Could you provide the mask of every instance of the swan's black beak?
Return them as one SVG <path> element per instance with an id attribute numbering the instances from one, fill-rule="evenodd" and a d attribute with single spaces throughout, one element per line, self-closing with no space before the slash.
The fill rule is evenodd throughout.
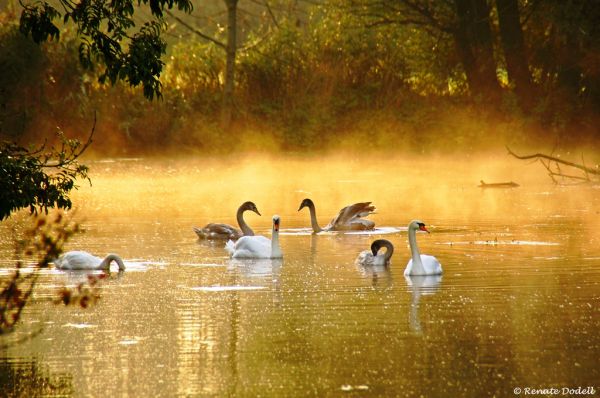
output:
<path id="1" fill-rule="evenodd" d="M 298 211 L 302 210 L 304 207 L 304 203 L 302 203 L 299 208 Z"/>
<path id="2" fill-rule="evenodd" d="M 262 216 L 260 212 L 259 212 L 257 208 L 253 209 L 254 212 L 260 216 Z"/>

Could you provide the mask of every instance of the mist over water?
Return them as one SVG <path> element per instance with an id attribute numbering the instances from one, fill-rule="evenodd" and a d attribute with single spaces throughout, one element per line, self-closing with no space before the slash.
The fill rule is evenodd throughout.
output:
<path id="1" fill-rule="evenodd" d="M 23 373 L 10 381 L 31 394 L 39 391 L 40 379 L 53 381 L 59 391 L 80 396 L 114 395 L 153 396 L 337 396 L 353 392 L 361 396 L 465 396 L 513 396 L 513 388 L 598 387 L 600 347 L 600 192 L 597 186 L 554 186 L 540 165 L 523 163 L 503 155 L 462 158 L 363 156 L 344 154 L 334 156 L 266 155 L 184 159 L 107 159 L 90 162 L 92 187 L 83 183 L 73 196 L 74 216 L 87 231 L 71 239 L 66 250 L 86 250 L 100 256 L 113 251 L 125 258 L 128 270 L 102 281 L 100 303 L 87 310 L 57 307 L 50 302 L 59 286 L 75 284 L 87 275 L 50 270 L 44 273 L 34 302 L 28 306 L 16 336 L 24 336 L 42 327 L 39 336 L 6 349 L 2 364 L 8 374 Z M 263 217 L 247 212 L 246 221 L 259 234 L 270 235 L 272 214 L 281 215 L 283 260 L 230 261 L 221 243 L 199 242 L 191 227 L 217 221 L 234 224 L 237 207 L 247 199 L 255 202 Z M 361 201 L 372 201 L 378 212 L 370 217 L 379 229 L 373 234 L 310 233 L 308 210 L 297 211 L 303 198 L 314 200 L 320 225 L 324 227 L 343 206 Z M 423 219 L 432 233 L 416 236 L 422 253 L 435 255 L 445 268 L 442 277 L 405 278 L 402 273 L 410 256 L 405 228 L 411 219 Z M 376 238 L 390 239 L 396 249 L 389 269 L 364 268 L 354 264 L 355 257 Z M 22 222 L 24 215 L 0 225 L 2 265 L 7 268 L 14 262 L 11 223 Z M 521 186 L 510 189 L 479 189 L 479 180 L 491 183 L 514 181 Z"/>

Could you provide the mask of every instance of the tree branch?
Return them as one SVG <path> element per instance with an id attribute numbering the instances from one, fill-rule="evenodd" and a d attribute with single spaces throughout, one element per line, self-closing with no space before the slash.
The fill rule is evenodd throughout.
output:
<path id="1" fill-rule="evenodd" d="M 539 153 L 528 155 L 518 155 L 511 150 L 507 145 L 506 147 L 509 153 L 509 154 L 518 159 L 523 160 L 533 159 L 535 161 L 539 161 L 547 171 L 549 176 L 555 185 L 564 180 L 576 180 L 586 182 L 598 181 L 590 179 L 590 174 L 594 176 L 600 176 L 600 169 L 597 165 L 595 168 L 586 167 L 584 163 L 580 164 L 560 159 L 557 157 Z M 583 176 L 570 174 L 563 172 L 561 165 L 577 169 L 583 171 Z"/>
<path id="2" fill-rule="evenodd" d="M 169 16 L 173 18 L 186 28 L 202 38 L 215 44 L 221 48 L 225 50 L 226 50 L 227 46 L 223 43 L 210 36 L 205 34 L 192 26 L 185 22 L 180 18 L 175 15 L 170 11 L 169 10 L 165 10 L 165 11 Z"/>
<path id="3" fill-rule="evenodd" d="M 587 167 L 583 165 L 568 161 L 560 159 L 556 157 L 551 156 L 539 153 L 537 153 L 530 155 L 526 155 L 522 156 L 518 155 L 511 150 L 507 145 L 506 148 L 508 150 L 509 154 L 520 160 L 535 159 L 543 159 L 551 161 L 556 163 L 561 164 L 579 169 L 587 173 L 596 175 L 600 175 L 600 170 Z"/>

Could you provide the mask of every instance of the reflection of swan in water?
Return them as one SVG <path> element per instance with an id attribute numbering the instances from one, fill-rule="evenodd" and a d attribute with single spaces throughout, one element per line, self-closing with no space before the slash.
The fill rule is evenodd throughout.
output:
<path id="1" fill-rule="evenodd" d="M 274 281 L 278 276 L 283 263 L 283 259 L 247 259 L 241 260 L 233 258 L 229 260 L 228 269 L 231 271 L 239 271 L 240 274 L 247 277 L 260 277 L 271 276 Z"/>
<path id="2" fill-rule="evenodd" d="M 317 233 L 323 231 L 338 231 L 361 230 L 373 230 L 376 224 L 372 221 L 363 219 L 362 217 L 366 217 L 375 211 L 375 207 L 369 204 L 372 202 L 362 202 L 347 206 L 340 210 L 338 214 L 326 227 L 322 228 L 319 226 L 316 217 L 316 213 L 315 206 L 312 200 L 307 198 L 303 200 L 298 210 L 299 211 L 305 207 L 309 207 L 312 228 L 314 233 Z"/>
<path id="3" fill-rule="evenodd" d="M 103 259 L 96 257 L 85 251 L 71 251 L 64 254 L 54 261 L 56 267 L 63 270 L 109 270 L 111 261 L 115 261 L 118 265 L 120 271 L 125 271 L 125 265 L 120 257 L 115 254 L 109 254 Z"/>
<path id="4" fill-rule="evenodd" d="M 391 256 L 393 255 L 394 248 L 391 242 L 387 240 L 383 239 L 379 239 L 372 242 L 370 250 L 366 250 L 360 253 L 355 262 L 358 264 L 365 266 L 385 266 L 389 265 Z M 386 248 L 385 252 L 381 254 L 378 254 L 378 251 L 382 248 Z"/>
<path id="5" fill-rule="evenodd" d="M 226 244 L 225 249 L 230 253 L 232 258 L 283 258 L 279 242 L 279 235 L 280 217 L 277 215 L 273 215 L 272 239 L 269 239 L 263 236 L 243 236 L 234 243 L 231 239 Z"/>
<path id="6" fill-rule="evenodd" d="M 438 260 L 433 256 L 420 254 L 416 239 L 416 231 L 419 230 L 429 233 L 424 223 L 418 220 L 412 220 L 408 226 L 408 238 L 412 257 L 409 261 L 404 272 L 404 275 L 438 275 L 442 274 L 442 267 Z"/>
<path id="7" fill-rule="evenodd" d="M 224 240 L 229 239 L 236 240 L 243 236 L 254 236 L 253 230 L 248 226 L 243 217 L 243 213 L 246 211 L 250 211 L 254 212 L 260 216 L 261 215 L 256 206 L 252 201 L 245 202 L 238 208 L 236 218 L 241 231 L 228 224 L 214 223 L 210 223 L 203 227 L 204 228 L 193 227 L 193 229 L 200 239 L 215 240 Z"/>
<path id="8" fill-rule="evenodd" d="M 65 286 L 75 287 L 79 285 L 85 284 L 89 284 L 91 280 L 96 279 L 98 280 L 110 277 L 111 281 L 116 275 L 116 279 L 124 277 L 125 273 L 123 272 L 114 273 L 109 275 L 105 271 L 93 270 L 71 270 L 68 272 L 61 272 L 61 275 L 56 275 L 59 277 L 56 282 L 61 284 Z"/>
<path id="9" fill-rule="evenodd" d="M 274 304 L 280 304 L 283 300 L 280 285 L 280 275 L 283 264 L 283 259 L 247 259 L 241 260 L 233 258 L 229 260 L 228 269 L 236 285 L 241 284 L 245 286 L 259 286 L 262 288 L 270 289 L 270 293 Z"/>
<path id="10" fill-rule="evenodd" d="M 420 297 L 423 295 L 432 295 L 436 293 L 442 280 L 442 275 L 419 275 L 411 276 L 405 275 L 405 279 L 412 293 L 412 298 L 409 316 L 409 325 L 411 330 L 418 333 L 422 332 L 422 329 L 418 313 Z"/>
<path id="11" fill-rule="evenodd" d="M 365 279 L 369 278 L 373 287 L 379 286 L 382 281 L 387 284 L 384 286 L 389 286 L 392 281 L 392 275 L 390 271 L 390 267 L 383 265 L 371 265 L 367 266 L 357 263 L 356 264 L 357 268 L 360 273 Z"/>

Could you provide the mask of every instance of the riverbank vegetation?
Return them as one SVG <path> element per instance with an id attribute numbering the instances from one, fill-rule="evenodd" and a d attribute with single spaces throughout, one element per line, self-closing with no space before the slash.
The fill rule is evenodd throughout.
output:
<path id="1" fill-rule="evenodd" d="M 37 142 L 60 126 L 68 136 L 84 140 L 95 111 L 98 117 L 94 144 L 89 151 L 104 156 L 187 153 L 229 153 L 235 151 L 294 151 L 387 150 L 423 153 L 460 152 L 503 147 L 567 148 L 597 146 L 600 139 L 600 29 L 596 23 L 600 13 L 591 1 L 519 1 L 515 0 L 432 2 L 358 0 L 319 3 L 237 3 L 235 69 L 232 93 L 225 90 L 228 77 L 231 7 L 194 9 L 191 14 L 175 11 L 164 16 L 163 34 L 168 44 L 161 76 L 161 99 L 150 101 L 143 97 L 143 89 L 117 79 L 113 85 L 98 82 L 105 70 L 101 65 L 85 69 L 80 60 L 80 38 L 70 24 L 61 25 L 61 38 L 38 45 L 19 31 L 19 6 L 7 7 L 1 15 L 0 38 L 1 90 L 0 133 L 4 138 L 27 144 Z M 231 115 L 223 123 L 223 108 L 231 105 Z"/>

